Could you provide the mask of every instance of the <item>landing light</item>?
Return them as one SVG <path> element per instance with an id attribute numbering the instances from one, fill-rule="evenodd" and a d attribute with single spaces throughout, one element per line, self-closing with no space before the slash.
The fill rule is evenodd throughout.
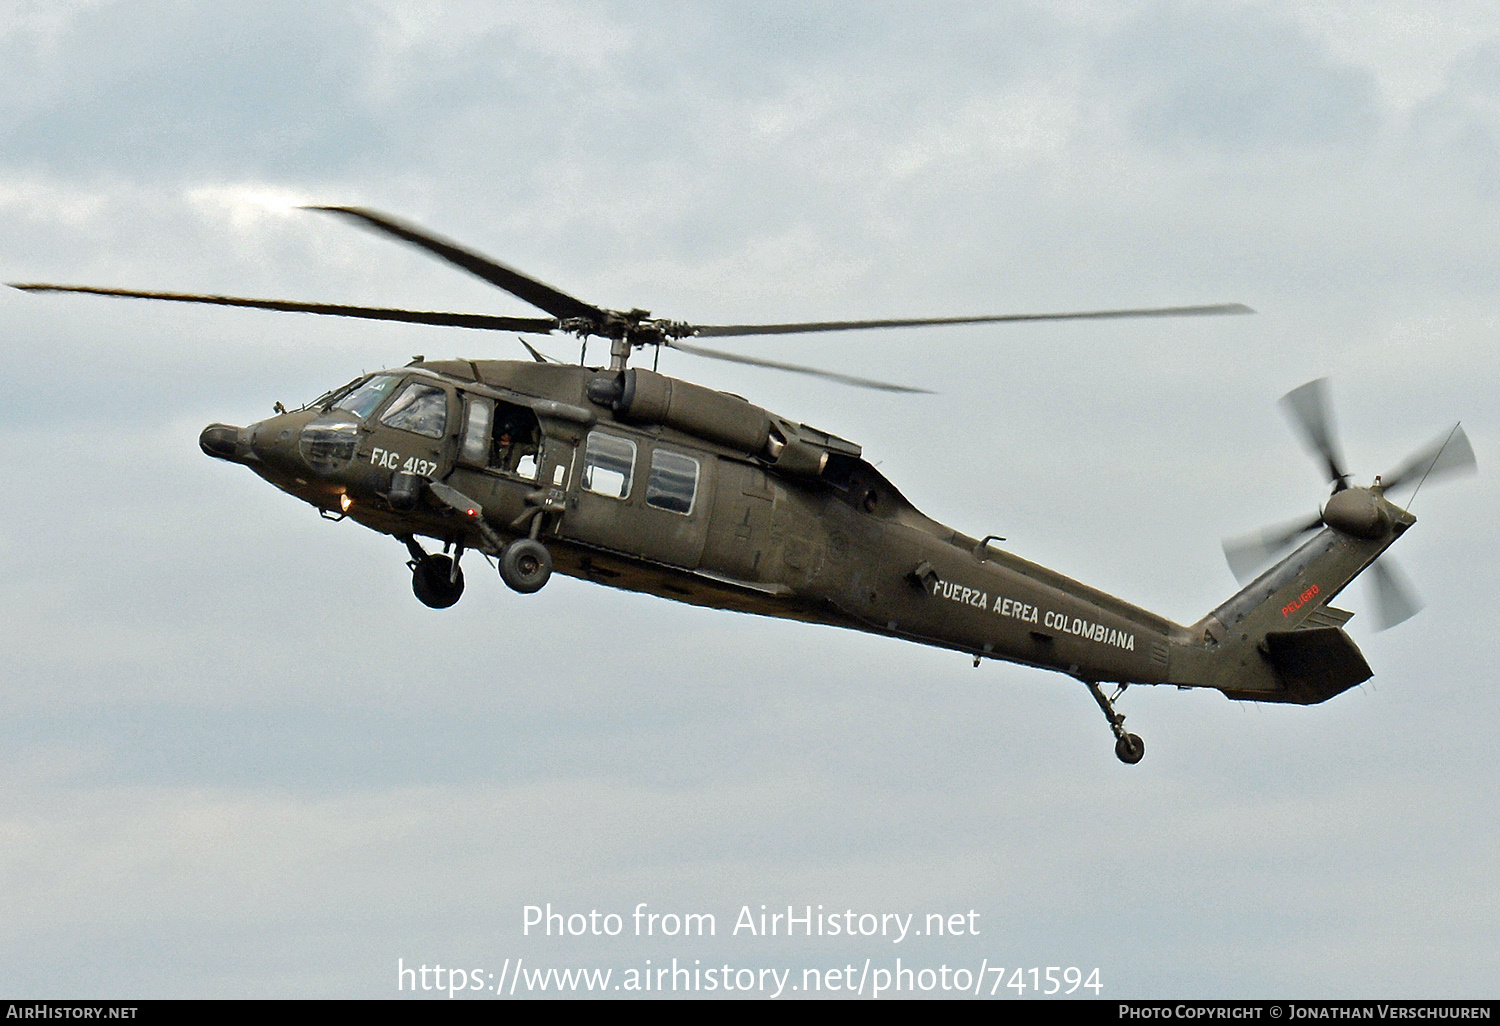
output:
<path id="1" fill-rule="evenodd" d="M 355 501 L 346 493 L 342 493 L 339 498 L 340 507 L 343 512 L 347 513 L 353 505 Z"/>

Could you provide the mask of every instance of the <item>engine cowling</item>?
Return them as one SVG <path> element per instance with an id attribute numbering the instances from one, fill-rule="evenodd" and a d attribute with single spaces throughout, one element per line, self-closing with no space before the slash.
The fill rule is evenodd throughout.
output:
<path id="1" fill-rule="evenodd" d="M 586 389 L 590 401 L 610 407 L 618 418 L 631 423 L 664 425 L 747 454 L 790 476 L 816 478 L 824 471 L 832 454 L 860 457 L 860 446 L 809 427 L 789 422 L 739 397 L 639 368 L 628 368 L 622 372 L 601 374 L 590 381 Z"/>

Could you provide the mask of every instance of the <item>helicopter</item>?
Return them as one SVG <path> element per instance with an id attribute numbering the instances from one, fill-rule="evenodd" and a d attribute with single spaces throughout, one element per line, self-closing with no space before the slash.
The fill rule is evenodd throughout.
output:
<path id="1" fill-rule="evenodd" d="M 1138 763 L 1145 747 L 1115 706 L 1131 684 L 1215 689 L 1237 701 L 1322 703 L 1373 675 L 1344 626 L 1353 614 L 1328 604 L 1356 577 L 1371 567 L 1380 627 L 1393 626 L 1420 608 L 1410 588 L 1382 555 L 1416 520 L 1387 495 L 1477 468 L 1471 445 L 1458 425 L 1365 487 L 1353 486 L 1335 438 L 1326 380 L 1311 381 L 1282 398 L 1293 426 L 1325 471 L 1333 490 L 1315 514 L 1224 543 L 1230 566 L 1245 587 L 1193 625 L 1181 625 L 997 547 L 999 536 L 970 537 L 923 514 L 865 458 L 860 445 L 723 392 L 628 364 L 647 345 L 898 393 L 924 389 L 704 348 L 686 339 L 987 323 L 1246 314 L 1239 303 L 1066 313 L 702 326 L 594 306 L 415 225 L 363 207 L 310 207 L 419 248 L 539 308 L 547 317 L 515 317 L 54 284 L 13 284 L 23 291 L 92 294 L 570 337 L 582 342 L 578 365 L 545 356 L 523 338 L 530 360 L 414 360 L 406 366 L 363 375 L 293 411 L 277 402 L 273 417 L 245 426 L 212 423 L 198 439 L 205 455 L 244 467 L 333 520 L 351 519 L 404 544 L 416 599 L 435 610 L 453 606 L 465 591 L 462 557 L 471 550 L 496 563 L 501 580 L 518 594 L 536 593 L 555 573 L 683 603 L 851 629 L 966 653 L 1060 672 L 1084 684 L 1108 721 L 1121 762 Z M 609 340 L 609 366 L 587 366 L 589 338 Z"/>

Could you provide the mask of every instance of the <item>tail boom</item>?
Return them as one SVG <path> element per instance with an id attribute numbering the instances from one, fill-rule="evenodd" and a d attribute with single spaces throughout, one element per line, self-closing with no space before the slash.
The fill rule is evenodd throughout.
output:
<path id="1" fill-rule="evenodd" d="M 1377 520 L 1352 524 L 1325 514 L 1326 526 L 1296 550 L 1173 641 L 1168 682 L 1187 687 L 1211 687 L 1239 700 L 1304 704 L 1320 703 L 1370 678 L 1373 674 L 1353 641 L 1342 629 L 1352 614 L 1328 604 L 1416 521 L 1412 515 L 1388 502 L 1376 489 L 1362 490 L 1361 503 L 1379 512 Z"/>

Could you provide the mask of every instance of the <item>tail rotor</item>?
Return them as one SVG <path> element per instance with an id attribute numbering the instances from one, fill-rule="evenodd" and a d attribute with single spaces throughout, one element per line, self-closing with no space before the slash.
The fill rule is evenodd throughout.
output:
<path id="1" fill-rule="evenodd" d="M 1300 440 L 1320 464 L 1332 488 L 1330 498 L 1350 489 L 1348 472 L 1338 444 L 1328 394 L 1328 378 L 1311 381 L 1284 395 L 1279 403 Z M 1461 426 L 1457 425 L 1414 453 L 1388 474 L 1376 478 L 1369 491 L 1380 496 L 1410 487 L 1414 496 L 1426 480 L 1469 475 L 1478 469 L 1471 444 Z M 1241 583 L 1247 583 L 1295 549 L 1311 533 L 1326 526 L 1341 527 L 1337 519 L 1330 525 L 1324 518 L 1337 503 L 1331 503 L 1312 518 L 1305 517 L 1222 541 L 1230 569 Z M 1410 582 L 1389 557 L 1382 556 L 1369 566 L 1377 631 L 1391 628 L 1418 613 L 1423 606 Z"/>

